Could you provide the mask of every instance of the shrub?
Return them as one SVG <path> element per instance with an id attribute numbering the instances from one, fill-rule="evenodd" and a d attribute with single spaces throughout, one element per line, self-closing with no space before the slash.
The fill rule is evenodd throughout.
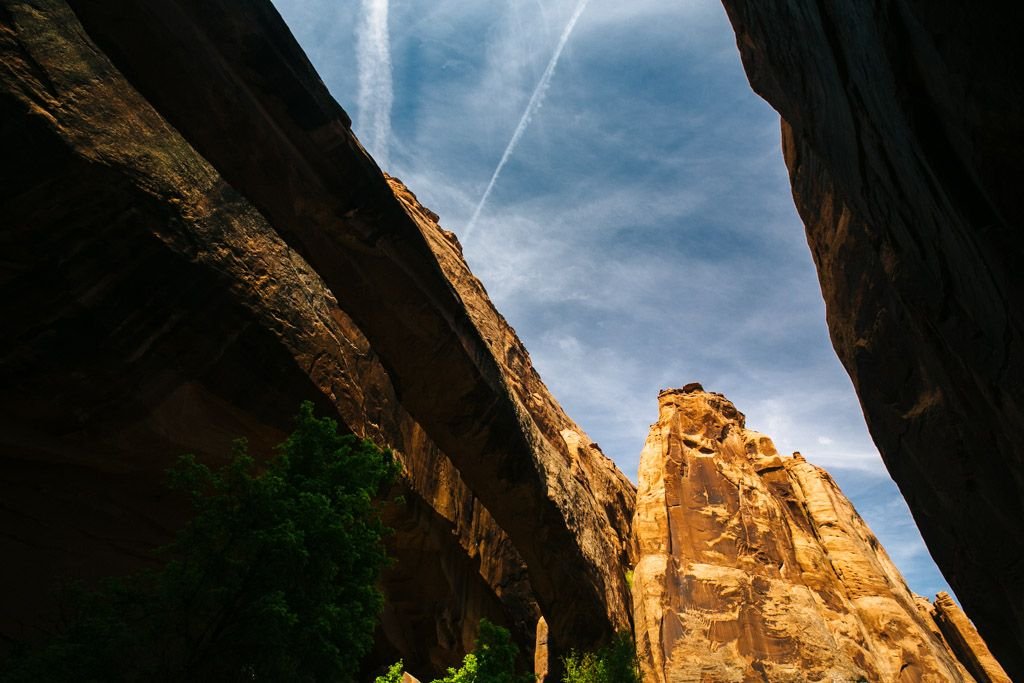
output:
<path id="1" fill-rule="evenodd" d="M 392 665 L 385 674 L 376 677 L 374 683 L 402 683 L 404 670 L 404 665 L 402 660 L 400 660 Z"/>
<path id="2" fill-rule="evenodd" d="M 595 652 L 580 654 L 573 652 L 563 660 L 564 668 L 563 683 L 641 683 L 633 640 L 626 634 L 618 634 L 609 645 Z"/>
<path id="3" fill-rule="evenodd" d="M 385 532 L 370 499 L 392 481 L 398 470 L 389 455 L 369 442 L 338 434 L 334 420 L 315 418 L 311 403 L 302 404 L 295 431 L 278 448 L 278 455 L 260 474 L 243 441 L 237 442 L 230 464 L 215 471 L 185 455 L 171 474 L 172 487 L 188 493 L 196 514 L 163 553 L 170 559 L 165 567 L 110 581 L 92 591 L 75 589 L 69 602 L 72 616 L 69 626 L 47 645 L 13 659 L 2 678 L 9 681 L 145 681 L 184 680 L 351 681 L 363 655 L 368 652 L 382 599 L 374 584 L 387 559 L 381 539 Z"/>
<path id="4" fill-rule="evenodd" d="M 435 680 L 431 683 L 484 683 L 485 679 L 481 678 L 479 672 L 479 664 L 475 654 L 469 653 L 464 658 L 462 666 L 457 669 L 449 667 L 447 674 L 444 678 Z"/>
<path id="5" fill-rule="evenodd" d="M 515 666 L 518 649 L 512 641 L 508 630 L 492 623 L 486 619 L 480 619 L 478 636 L 475 643 L 474 651 L 465 655 L 462 666 L 457 669 L 449 667 L 446 676 L 431 683 L 534 683 L 535 679 L 532 673 L 515 674 Z M 390 668 L 386 675 L 377 678 L 375 683 L 394 683 L 401 680 L 402 663 L 398 662 Z"/>
<path id="6" fill-rule="evenodd" d="M 512 641 L 508 630 L 492 623 L 486 619 L 481 619 L 474 651 L 477 660 L 478 672 L 476 680 L 482 683 L 533 683 L 534 679 L 532 674 L 527 673 L 516 675 L 515 670 L 516 658 L 519 650 Z"/>

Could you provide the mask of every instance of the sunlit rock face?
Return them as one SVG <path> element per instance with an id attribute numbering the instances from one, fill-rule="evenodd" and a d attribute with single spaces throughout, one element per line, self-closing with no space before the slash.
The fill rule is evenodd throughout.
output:
<path id="1" fill-rule="evenodd" d="M 427 678 L 469 648 L 480 616 L 509 626 L 527 654 L 534 648 L 536 619 L 545 614 L 553 648 L 586 647 L 631 623 L 623 571 L 635 489 L 557 405 L 533 370 L 527 353 L 464 264 L 457 244 L 399 183 L 390 184 L 349 131 L 349 119 L 328 93 L 269 2 L 9 1 L 0 4 L 0 90 L 2 169 L 0 390 L 0 484 L 4 506 L 0 544 L 4 635 L 27 636 L 47 618 L 49 590 L 63 577 L 93 577 L 138 567 L 181 521 L 184 510 L 163 492 L 164 470 L 184 451 L 213 461 L 229 452 L 232 437 L 247 436 L 254 452 L 265 458 L 286 433 L 300 400 L 310 399 L 348 430 L 394 448 L 406 469 L 400 500 L 384 506 L 398 563 L 385 575 L 386 609 L 377 656 L 400 657 Z"/>
<path id="2" fill-rule="evenodd" d="M 879 543 L 828 474 L 798 456 L 781 456 L 767 436 L 744 428 L 744 416 L 725 398 L 689 384 L 684 390 L 664 390 L 659 397 L 659 414 L 642 451 L 634 533 L 638 556 L 633 576 L 635 633 L 646 680 L 654 682 L 830 681 L 938 682 L 975 680 L 950 649 L 929 612 L 927 601 L 913 594 Z"/>
<path id="3" fill-rule="evenodd" d="M 950 0 L 887 0 L 872 3 L 724 1 L 752 87 L 782 114 L 784 148 L 796 200 L 819 273 L 833 343 L 858 392 L 869 427 L 890 472 L 904 494 L 932 554 L 974 622 L 1013 677 L 1024 681 L 1024 543 L 1019 542 L 1024 516 L 1024 287 L 1021 181 L 1024 176 L 1024 92 L 1019 67 L 1024 60 L 1018 29 L 1024 22 L 1022 5 L 982 6 Z"/>

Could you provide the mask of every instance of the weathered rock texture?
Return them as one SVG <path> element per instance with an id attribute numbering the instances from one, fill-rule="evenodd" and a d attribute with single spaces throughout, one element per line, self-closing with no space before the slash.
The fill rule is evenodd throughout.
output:
<path id="1" fill-rule="evenodd" d="M 975 680 L 957 659 L 918 596 L 913 595 L 880 544 L 827 473 L 797 455 L 781 456 L 767 436 L 744 428 L 744 416 L 724 397 L 690 385 L 681 390 L 664 390 L 659 396 L 659 416 L 642 451 L 634 533 L 638 556 L 633 579 L 635 633 L 646 680 L 653 682 L 832 681 L 935 682 Z"/>
<path id="2" fill-rule="evenodd" d="M 784 147 L 797 203 L 819 273 L 833 343 L 858 392 L 873 437 L 913 513 L 932 554 L 986 640 L 1014 678 L 1024 680 L 1024 450 L 1024 242 L 1020 186 L 1024 176 L 1024 82 L 1021 77 L 1024 7 L 1018 3 L 965 3 L 952 0 L 885 0 L 874 2 L 724 0 L 751 84 L 782 115 Z"/>
<path id="3" fill-rule="evenodd" d="M 304 398 L 337 415 L 345 428 L 396 449 L 407 471 L 402 503 L 385 506 L 399 562 L 384 580 L 388 599 L 379 656 L 404 657 L 414 672 L 428 674 L 462 657 L 481 615 L 510 626 L 526 652 L 533 648 L 536 618 L 544 612 L 556 647 L 585 647 L 630 623 L 624 565 L 634 489 L 556 404 L 530 365 L 529 356 L 463 263 L 457 244 L 400 184 L 390 185 L 350 132 L 348 117 L 331 98 L 269 1 L 177 1 L 1 0 L 0 8 L 0 306 L 5 331 L 0 338 L 0 583 L 0 630 L 17 639 L 41 624 L 49 591 L 60 578 L 98 576 L 138 566 L 182 519 L 178 502 L 163 493 L 163 471 L 184 450 L 212 460 L 227 454 L 230 439 L 243 434 L 257 453 L 266 453 L 288 430 L 291 415 Z"/>

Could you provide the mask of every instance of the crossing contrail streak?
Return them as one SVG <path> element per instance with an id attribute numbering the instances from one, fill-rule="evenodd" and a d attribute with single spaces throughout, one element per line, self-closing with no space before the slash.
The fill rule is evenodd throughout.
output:
<path id="1" fill-rule="evenodd" d="M 368 150 L 381 168 L 386 168 L 388 163 L 388 148 L 391 135 L 391 111 L 393 100 L 392 71 L 388 25 L 389 0 L 362 0 L 363 16 L 357 35 L 357 59 L 359 82 L 357 105 L 359 112 L 358 129 Z"/>
<path id="2" fill-rule="evenodd" d="M 535 113 L 542 103 L 560 57 L 580 17 L 590 0 L 580 0 L 563 31 L 552 55 L 524 111 L 512 136 L 499 161 L 462 237 L 463 241 L 467 240 L 475 229 L 476 223 L 502 171 L 515 149 Z"/>

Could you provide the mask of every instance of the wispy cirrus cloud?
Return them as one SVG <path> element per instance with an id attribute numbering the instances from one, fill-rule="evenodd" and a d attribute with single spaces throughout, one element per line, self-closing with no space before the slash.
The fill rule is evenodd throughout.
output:
<path id="1" fill-rule="evenodd" d="M 388 168 L 389 148 L 392 136 L 391 125 L 391 111 L 393 104 L 392 68 L 389 32 L 389 0 L 362 0 L 363 13 L 356 35 L 359 80 L 358 97 L 358 128 L 364 137 L 363 142 L 382 168 Z"/>
<path id="2" fill-rule="evenodd" d="M 578 21 L 590 0 L 579 0 L 562 33 L 551 57 L 527 104 L 507 145 L 462 235 L 463 241 L 468 241 L 475 228 L 477 220 L 502 172 L 528 126 L 532 118 L 543 104 L 544 97 L 549 87 L 560 57 Z M 543 9 L 541 5 L 541 13 L 544 17 Z"/>

